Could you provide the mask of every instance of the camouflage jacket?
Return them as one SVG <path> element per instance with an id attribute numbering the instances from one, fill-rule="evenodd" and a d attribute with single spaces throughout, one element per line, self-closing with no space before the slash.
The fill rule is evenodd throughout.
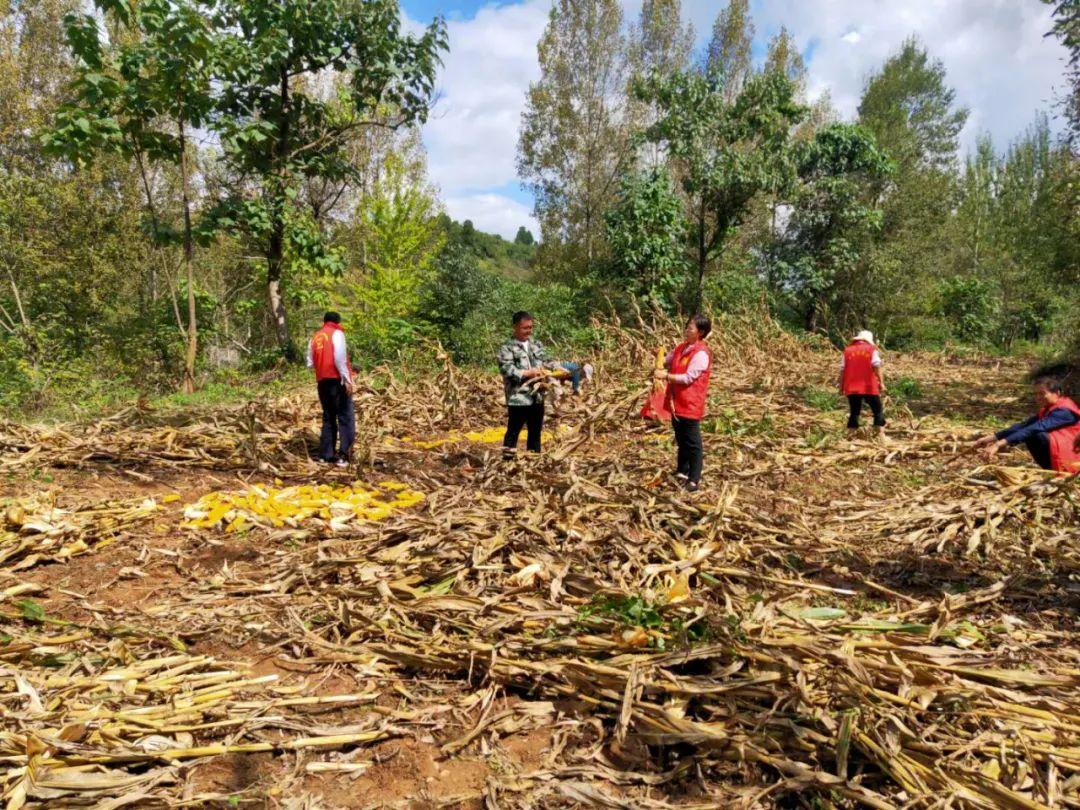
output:
<path id="1" fill-rule="evenodd" d="M 504 383 L 507 406 L 529 406 L 543 401 L 542 394 L 534 393 L 523 386 L 528 381 L 522 378 L 522 371 L 551 365 L 545 347 L 538 341 L 530 338 L 528 353 L 513 337 L 501 347 L 497 354 L 497 361 Z"/>

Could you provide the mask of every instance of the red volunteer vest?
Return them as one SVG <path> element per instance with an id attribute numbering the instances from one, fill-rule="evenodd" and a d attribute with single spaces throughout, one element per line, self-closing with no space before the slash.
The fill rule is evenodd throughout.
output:
<path id="1" fill-rule="evenodd" d="M 1051 466 L 1054 470 L 1071 474 L 1080 474 L 1080 454 L 1075 451 L 1075 442 L 1080 433 L 1080 422 L 1071 426 L 1054 430 L 1048 433 Z M 1060 408 L 1065 408 L 1080 418 L 1080 408 L 1070 398 L 1062 397 L 1053 405 L 1042 408 L 1038 413 L 1039 419 L 1043 418 L 1053 410 Z"/>
<path id="2" fill-rule="evenodd" d="M 668 404 L 668 408 L 674 415 L 684 419 L 701 420 L 705 414 L 708 385 L 711 374 L 711 352 L 706 344 L 700 341 L 690 346 L 684 342 L 676 347 L 669 372 L 676 374 L 685 373 L 692 359 L 700 352 L 705 352 L 709 359 L 708 369 L 689 385 L 672 381 L 668 383 L 665 400 Z"/>
<path id="3" fill-rule="evenodd" d="M 875 346 L 865 341 L 855 341 L 844 350 L 843 391 L 844 396 L 855 395 L 878 395 L 880 391 L 880 384 L 872 366 L 872 362 Z"/>
<path id="4" fill-rule="evenodd" d="M 326 379 L 339 379 L 340 377 L 335 364 L 332 339 L 334 331 L 342 329 L 339 325 L 328 321 L 314 335 L 311 341 L 311 351 L 316 379 L 318 381 Z"/>

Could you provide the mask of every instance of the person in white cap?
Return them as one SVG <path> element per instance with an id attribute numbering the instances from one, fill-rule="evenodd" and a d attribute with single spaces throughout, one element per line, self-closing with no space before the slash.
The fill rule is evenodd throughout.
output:
<path id="1" fill-rule="evenodd" d="M 849 404 L 849 417 L 847 425 L 849 430 L 856 430 L 859 426 L 859 419 L 864 401 L 869 405 L 873 414 L 873 422 L 876 433 L 881 433 L 886 423 L 883 412 L 880 394 L 885 388 L 882 373 L 883 362 L 880 353 L 874 343 L 874 336 L 870 331 L 864 330 L 858 333 L 853 340 L 845 349 L 842 357 L 838 384 L 842 394 L 847 397 Z"/>

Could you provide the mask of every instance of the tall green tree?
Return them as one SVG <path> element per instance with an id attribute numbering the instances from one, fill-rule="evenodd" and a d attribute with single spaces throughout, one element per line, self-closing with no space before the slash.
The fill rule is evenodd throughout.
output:
<path id="1" fill-rule="evenodd" d="M 223 220 L 246 233 L 266 261 L 266 292 L 278 345 L 287 356 L 295 356 L 282 287 L 287 259 L 295 256 L 307 266 L 328 272 L 340 271 L 339 255 L 327 248 L 321 227 L 297 204 L 301 185 L 312 178 L 342 179 L 354 171 L 345 148 L 356 131 L 372 126 L 397 128 L 425 121 L 442 52 L 446 46 L 445 26 L 439 18 L 419 36 L 402 33 L 397 0 L 213 0 L 214 27 L 221 33 L 215 80 L 219 91 L 214 126 L 221 139 L 221 159 L 235 181 L 222 205 Z M 330 71 L 345 79 L 331 97 L 321 91 L 320 78 Z"/>
<path id="2" fill-rule="evenodd" d="M 690 72 L 678 73 L 666 80 L 654 76 L 637 88 L 643 98 L 656 104 L 662 118 L 644 134 L 649 140 L 663 144 L 675 164 L 685 197 L 691 237 L 690 253 L 696 272 L 688 303 L 695 309 L 700 307 L 706 271 L 719 260 L 725 246 L 749 211 L 753 199 L 762 192 L 777 192 L 788 187 L 795 177 L 795 160 L 790 148 L 790 132 L 806 113 L 795 101 L 793 84 L 783 75 L 776 73 L 752 76 L 732 102 L 728 101 L 723 74 Z"/>
<path id="3" fill-rule="evenodd" d="M 769 42 L 763 72 L 777 72 L 785 75 L 794 86 L 797 98 L 803 99 L 806 93 L 807 73 L 805 62 L 793 38 L 787 28 L 782 26 Z"/>
<path id="4" fill-rule="evenodd" d="M 528 88 L 518 144 L 518 175 L 534 194 L 536 216 L 540 223 L 544 250 L 562 246 L 568 273 L 594 272 L 604 252 L 604 213 L 614 196 L 619 178 L 632 159 L 631 121 L 627 111 L 626 84 L 628 80 L 627 54 L 622 30 L 622 14 L 617 0 L 556 0 L 537 49 L 542 77 Z"/>
<path id="5" fill-rule="evenodd" d="M 720 11 L 714 23 L 711 38 L 707 45 L 704 66 L 706 73 L 721 83 L 725 100 L 731 104 L 753 73 L 752 55 L 751 51 L 755 30 L 749 8 L 749 0 L 729 0 L 727 7 Z"/>
<path id="6" fill-rule="evenodd" d="M 186 347 L 182 388 L 188 393 L 194 390 L 198 342 L 191 184 L 191 133 L 206 124 L 212 109 L 211 68 L 217 54 L 208 19 L 191 0 L 142 0 L 135 6 L 121 0 L 96 0 L 97 11 L 113 28 L 112 40 L 104 40 L 96 15 L 72 14 L 65 19 L 68 42 L 76 58 L 76 75 L 71 87 L 75 99 L 58 112 L 53 130 L 45 137 L 51 147 L 80 163 L 89 162 L 98 152 L 113 152 L 135 159 L 143 178 L 147 205 L 157 239 L 168 238 L 167 226 L 147 177 L 148 163 L 163 162 L 179 168 L 181 203 L 181 238 L 187 302 Z"/>
<path id="7" fill-rule="evenodd" d="M 1051 31 L 1046 35 L 1056 37 L 1070 53 L 1064 77 L 1068 85 L 1061 103 L 1069 125 L 1070 140 L 1074 145 L 1080 137 L 1080 2 L 1076 0 L 1042 0 L 1051 7 L 1054 22 Z"/>
<path id="8" fill-rule="evenodd" d="M 955 204 L 955 178 L 959 132 L 967 119 L 967 110 L 956 105 L 955 92 L 948 85 L 943 63 L 933 59 L 915 39 L 909 39 L 867 82 L 859 107 L 858 122 L 872 133 L 878 146 L 892 158 L 897 170 L 877 188 L 883 200 L 883 220 L 872 250 L 867 253 L 863 291 L 870 304 L 866 314 L 877 324 L 877 330 L 888 336 L 893 326 L 931 315 L 926 291 L 934 288 L 950 250 L 949 215 Z"/>
<path id="9" fill-rule="evenodd" d="M 612 261 L 608 269 L 609 280 L 616 282 L 619 289 L 650 305 L 669 310 L 677 303 L 677 295 L 685 283 L 686 260 L 685 245 L 687 226 L 681 200 L 668 173 L 661 167 L 644 172 L 627 175 L 622 182 L 616 203 L 606 214 L 608 237 L 612 250 Z"/>
<path id="10" fill-rule="evenodd" d="M 780 265 L 782 269 L 780 292 L 790 298 L 802 315 L 804 328 L 816 332 L 824 317 L 835 313 L 841 322 L 835 326 L 845 331 L 865 317 L 858 300 L 849 294 L 858 287 L 857 278 L 859 265 L 871 233 L 880 226 L 881 212 L 876 206 L 872 189 L 891 173 L 892 165 L 867 131 L 857 125 L 834 123 L 821 128 L 810 141 L 798 145 L 797 159 L 800 182 L 791 197 L 791 211 L 785 230 Z"/>

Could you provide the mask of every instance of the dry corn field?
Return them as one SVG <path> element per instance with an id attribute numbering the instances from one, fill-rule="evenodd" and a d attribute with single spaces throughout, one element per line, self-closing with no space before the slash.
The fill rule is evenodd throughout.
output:
<path id="1" fill-rule="evenodd" d="M 703 491 L 687 498 L 669 480 L 674 454 L 668 433 L 637 418 L 660 334 L 613 330 L 583 397 L 560 399 L 543 457 L 503 461 L 496 449 L 503 414 L 499 379 L 446 366 L 440 376 L 405 383 L 374 371 L 357 390 L 358 450 L 352 470 L 317 467 L 309 459 L 319 416 L 313 385 L 281 400 L 180 416 L 134 408 L 97 423 L 55 426 L 0 425 L 0 470 L 5 482 L 0 562 L 0 790 L 8 810 L 24 807 L 781 808 L 1080 808 L 1080 549 L 1077 483 L 1043 474 L 1015 450 L 990 467 L 963 447 L 991 418 L 1012 419 L 1028 411 L 1020 361 L 886 355 L 894 393 L 887 441 L 844 435 L 844 413 L 831 395 L 839 355 L 762 326 L 716 333 Z"/>

